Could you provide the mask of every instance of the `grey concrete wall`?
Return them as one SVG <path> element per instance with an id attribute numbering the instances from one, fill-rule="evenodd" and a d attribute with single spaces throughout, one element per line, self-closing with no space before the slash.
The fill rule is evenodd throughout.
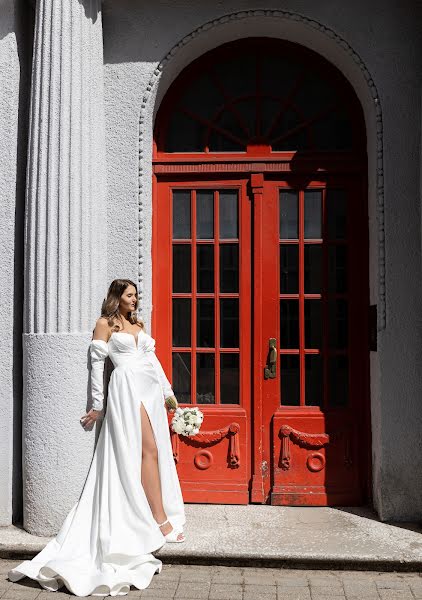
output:
<path id="1" fill-rule="evenodd" d="M 30 79 L 33 18 L 33 8 L 24 0 L 0 0 L 0 203 L 2 214 L 0 225 L 0 285 L 2 292 L 0 296 L 0 388 L 2 392 L 0 398 L 0 526 L 22 521 L 22 321 L 23 299 L 23 231 L 27 138 L 28 103 Z"/>
<path id="2" fill-rule="evenodd" d="M 21 446 L 22 386 L 22 352 L 21 345 L 23 290 L 23 222 L 27 127 L 27 95 L 30 75 L 32 8 L 22 1 L 2 0 L 0 4 L 0 203 L 1 210 L 0 231 L 0 311 L 1 315 L 0 354 L 0 525 L 7 525 L 22 518 L 22 459 Z"/>
<path id="3" fill-rule="evenodd" d="M 14 291 L 13 287 L 14 273 L 14 235 L 15 227 L 14 216 L 16 189 L 16 171 L 18 116 L 19 64 L 15 28 L 15 15 L 14 2 L 3 2 L 0 24 L 0 127 L 2 133 L 0 144 L 0 183 L 2 218 L 0 222 L 0 237 L 2 248 L 0 268 L 0 284 L 3 292 L 0 297 L 0 303 L 2 318 L 2 332 L 0 350 L 0 383 L 2 391 L 0 403 L 0 525 L 11 524 L 12 514 L 13 435 L 13 355 L 10 351 L 13 347 Z"/>
<path id="4" fill-rule="evenodd" d="M 364 107 L 368 139 L 370 260 L 370 302 L 381 304 L 385 296 L 386 322 L 380 321 L 378 352 L 371 355 L 371 388 L 373 487 L 375 505 L 382 519 L 409 519 L 422 517 L 422 481 L 421 454 L 422 410 L 420 400 L 422 389 L 421 364 L 421 222 L 419 194 L 420 166 L 420 90 L 422 57 L 415 2 L 405 1 L 345 2 L 293 0 L 288 5 L 276 0 L 269 6 L 267 0 L 242 0 L 194 2 L 190 0 L 143 2 L 136 0 L 104 0 L 104 38 L 109 220 L 108 277 L 128 276 L 140 282 L 142 315 L 148 325 L 151 308 L 151 158 L 153 120 L 158 104 L 171 82 L 185 65 L 207 50 L 229 40 L 254 35 L 270 36 L 293 40 L 319 52 L 337 65 L 353 84 Z M 289 16 L 273 13 L 277 10 L 290 12 Z M 381 105 L 383 123 L 376 117 Z M 376 86 L 379 105 L 374 101 L 374 90 Z M 166 56 L 162 69 L 155 71 Z M 139 116 L 142 111 L 142 122 L 139 130 Z"/>

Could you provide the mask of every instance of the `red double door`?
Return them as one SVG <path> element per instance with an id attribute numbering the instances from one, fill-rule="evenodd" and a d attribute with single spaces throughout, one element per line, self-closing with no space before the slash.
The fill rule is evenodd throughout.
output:
<path id="1" fill-rule="evenodd" d="M 173 450 L 185 501 L 213 503 L 269 503 L 279 505 L 357 505 L 367 500 L 369 469 L 368 231 L 364 181 L 355 173 L 345 175 L 285 174 L 259 171 L 256 164 L 240 176 L 214 174 L 206 179 L 202 174 L 189 181 L 189 174 L 172 179 L 156 171 L 153 212 L 153 331 L 159 355 L 181 406 L 198 405 L 205 417 L 200 433 L 192 439 L 172 434 Z"/>

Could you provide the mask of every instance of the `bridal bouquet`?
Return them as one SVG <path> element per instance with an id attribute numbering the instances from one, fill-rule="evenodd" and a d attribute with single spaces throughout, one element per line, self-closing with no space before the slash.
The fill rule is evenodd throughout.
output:
<path id="1" fill-rule="evenodd" d="M 193 436 L 197 434 L 203 421 L 203 413 L 196 407 L 187 407 L 183 408 L 178 407 L 176 410 L 171 422 L 171 426 L 174 432 L 186 436 Z"/>

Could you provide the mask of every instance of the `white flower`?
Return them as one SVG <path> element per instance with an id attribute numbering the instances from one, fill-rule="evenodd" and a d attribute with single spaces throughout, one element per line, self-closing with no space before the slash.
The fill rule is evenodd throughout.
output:
<path id="1" fill-rule="evenodd" d="M 195 435 L 199 432 L 200 426 L 203 420 L 203 413 L 196 407 L 186 407 L 182 410 L 179 406 L 176 410 L 172 419 L 172 428 L 175 433 L 184 435 L 185 436 L 190 436 Z"/>
<path id="2" fill-rule="evenodd" d="M 175 432 L 179 434 L 182 433 L 182 432 L 184 428 L 183 423 L 182 423 L 179 421 L 178 421 L 174 424 L 173 428 Z"/>

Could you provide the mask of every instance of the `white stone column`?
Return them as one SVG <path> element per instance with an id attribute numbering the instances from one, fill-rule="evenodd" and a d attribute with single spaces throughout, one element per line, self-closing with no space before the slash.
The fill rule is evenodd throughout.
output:
<path id="1" fill-rule="evenodd" d="M 23 455 L 24 528 L 35 534 L 52 535 L 56 533 L 69 509 L 79 497 L 92 456 L 95 431 L 86 432 L 78 421 L 87 408 L 88 374 L 86 370 L 89 340 L 106 291 L 106 242 L 105 149 L 103 91 L 103 50 L 100 0 L 37 0 L 31 94 L 25 221 L 25 289 L 23 349 L 24 356 Z"/>

